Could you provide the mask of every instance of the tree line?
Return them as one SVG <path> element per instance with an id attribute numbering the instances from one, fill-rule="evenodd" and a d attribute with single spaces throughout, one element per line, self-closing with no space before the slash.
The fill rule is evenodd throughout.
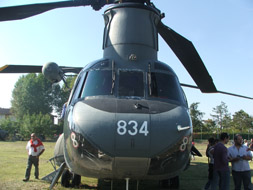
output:
<path id="1" fill-rule="evenodd" d="M 29 138 L 31 132 L 35 132 L 39 136 L 52 138 L 54 134 L 58 134 L 62 133 L 63 129 L 63 124 L 61 121 L 58 125 L 54 125 L 54 115 L 60 115 L 62 108 L 63 104 L 67 102 L 70 92 L 66 86 L 72 87 L 74 83 L 75 77 L 68 77 L 66 80 L 67 86 L 64 84 L 53 84 L 44 77 L 43 74 L 33 74 L 29 74 L 21 76 L 15 84 L 14 88 L 12 92 L 11 108 L 11 112 L 15 119 L 13 119 L 10 117 L 0 122 L 0 128 L 8 131 L 10 138 L 11 138 L 17 134 L 23 138 Z"/>
<path id="2" fill-rule="evenodd" d="M 72 88 L 76 77 L 67 77 L 66 81 L 67 85 L 63 84 L 53 84 L 49 81 L 41 74 L 28 74 L 20 77 L 15 84 L 12 94 L 11 107 L 11 111 L 16 119 L 12 120 L 9 118 L 1 121 L 0 128 L 8 131 L 10 136 L 18 134 L 25 138 L 29 138 L 30 133 L 34 132 L 38 135 L 42 135 L 46 137 L 52 138 L 54 134 L 60 134 L 63 130 L 63 124 L 61 121 L 59 125 L 54 125 L 54 115 L 60 115 L 64 103 L 67 102 L 70 92 L 67 87 Z M 219 105 L 213 108 L 213 113 L 210 119 L 203 120 L 204 113 L 199 110 L 198 107 L 200 103 L 196 102 L 191 104 L 189 108 L 190 114 L 194 128 L 194 132 L 199 133 L 220 134 L 221 132 L 238 133 L 253 133 L 253 117 L 244 111 L 240 110 L 232 115 L 228 110 L 227 105 L 223 102 Z"/>
<path id="3" fill-rule="evenodd" d="M 226 132 L 230 134 L 234 134 L 238 133 L 243 134 L 253 134 L 253 117 L 251 116 L 243 110 L 239 110 L 233 114 L 230 113 L 226 104 L 227 103 L 221 102 L 221 104 L 217 106 L 212 109 L 213 114 L 211 114 L 211 118 L 206 120 L 203 120 L 204 113 L 199 110 L 198 107 L 200 103 L 196 102 L 197 103 L 192 103 L 190 106 L 190 113 L 192 121 L 192 123 L 194 127 L 194 132 L 204 134 L 206 133 L 210 135 L 211 134 L 219 134 L 223 132 Z"/>

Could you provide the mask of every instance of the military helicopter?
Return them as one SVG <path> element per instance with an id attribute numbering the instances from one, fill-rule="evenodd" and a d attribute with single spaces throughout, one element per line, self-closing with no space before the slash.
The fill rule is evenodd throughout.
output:
<path id="1" fill-rule="evenodd" d="M 76 184 L 80 183 L 80 176 L 92 177 L 102 179 L 126 179 L 126 189 L 128 189 L 129 179 L 138 180 L 161 180 L 164 186 L 168 186 L 169 179 L 173 179 L 174 186 L 179 187 L 179 181 L 178 177 L 182 171 L 186 169 L 190 160 L 190 153 L 192 149 L 192 134 L 193 128 L 188 110 L 187 100 L 181 86 L 198 88 L 205 93 L 223 93 L 251 99 L 253 98 L 222 92 L 217 90 L 210 75 L 192 43 L 188 40 L 165 25 L 161 21 L 164 15 L 150 0 L 79 0 L 61 2 L 47 3 L 0 8 L 0 21 L 4 21 L 22 19 L 42 13 L 56 8 L 78 6 L 92 6 L 96 11 L 108 4 L 113 4 L 105 10 L 104 15 L 105 26 L 104 30 L 103 49 L 104 54 L 102 58 L 87 65 L 83 68 L 65 67 L 60 67 L 55 63 L 51 62 L 43 66 L 36 66 L 6 65 L 0 69 L 0 73 L 17 73 L 42 72 L 51 82 L 58 82 L 64 79 L 64 75 L 69 72 L 77 73 L 78 75 L 68 101 L 64 119 L 64 133 L 57 141 L 55 149 L 55 160 L 60 167 L 53 179 L 50 188 L 52 188 L 62 174 L 62 185 L 69 186 L 70 172 L 74 174 L 72 181 Z M 180 84 L 177 76 L 170 66 L 158 60 L 157 56 L 158 48 L 158 34 L 160 34 L 182 63 L 198 86 Z"/>

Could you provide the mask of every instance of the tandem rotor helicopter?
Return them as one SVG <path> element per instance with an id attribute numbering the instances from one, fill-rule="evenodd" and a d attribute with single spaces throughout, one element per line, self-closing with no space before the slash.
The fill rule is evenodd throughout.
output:
<path id="1" fill-rule="evenodd" d="M 0 8 L 0 21 L 7 21 L 27 18 L 56 8 L 82 6 L 92 6 L 94 10 L 100 10 L 103 6 L 111 4 L 104 12 L 103 58 L 95 61 L 82 68 L 76 67 L 61 67 L 52 62 L 42 66 L 7 65 L 0 68 L 0 73 L 34 73 L 41 72 L 51 81 L 55 83 L 64 80 L 65 73 L 71 72 L 78 74 L 77 78 L 69 98 L 64 119 L 64 132 L 56 142 L 55 151 L 55 160 L 60 167 L 55 173 L 50 187 L 51 189 L 62 175 L 61 182 L 63 186 L 68 186 L 71 180 L 74 185 L 80 184 L 80 176 L 84 176 L 102 179 L 126 179 L 126 189 L 128 189 L 129 180 L 160 180 L 163 186 L 169 186 L 169 181 L 175 187 L 179 187 L 179 174 L 186 169 L 190 162 L 192 146 L 192 136 L 193 128 L 188 109 L 187 101 L 181 86 L 200 89 L 204 93 L 222 93 L 252 99 L 252 98 L 219 91 L 215 87 L 213 81 L 199 55 L 191 42 L 165 25 L 161 21 L 165 15 L 149 0 L 74 0 L 68 1 L 44 3 Z M 162 37 L 178 58 L 198 86 L 180 84 L 176 74 L 169 65 L 158 60 L 157 56 L 158 48 L 158 33 Z"/>

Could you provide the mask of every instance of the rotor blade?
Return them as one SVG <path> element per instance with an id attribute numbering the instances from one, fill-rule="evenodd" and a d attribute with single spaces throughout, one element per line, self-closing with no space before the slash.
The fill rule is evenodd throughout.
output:
<path id="1" fill-rule="evenodd" d="M 42 70 L 42 66 L 26 65 L 6 65 L 2 67 L 0 67 L 0 73 L 40 73 Z"/>
<path id="2" fill-rule="evenodd" d="M 29 17 L 40 14 L 47 11 L 57 8 L 71 7 L 78 6 L 82 6 L 91 5 L 95 3 L 91 1 L 93 0 L 81 0 L 75 1 L 73 0 L 71 1 L 52 2 L 46 3 L 41 3 L 35 4 L 23 5 L 8 7 L 1 7 L 0 10 L 0 21 L 4 21 L 15 20 L 23 19 Z"/>
<path id="3" fill-rule="evenodd" d="M 0 67 L 0 74 L 5 73 L 41 73 L 42 71 L 42 66 L 30 65 L 6 65 L 2 67 Z M 82 69 L 82 67 L 67 67 L 62 66 L 58 67 L 61 68 L 64 73 L 68 72 L 79 73 Z"/>
<path id="4" fill-rule="evenodd" d="M 240 95 L 232 93 L 221 91 L 216 90 L 218 91 L 214 93 L 219 93 L 232 96 L 243 98 L 253 100 L 253 98 L 251 97 Z M 192 85 L 181 83 L 180 84 L 180 85 L 186 87 L 190 88 L 199 89 L 199 87 Z"/>
<path id="5" fill-rule="evenodd" d="M 201 91 L 207 93 L 217 92 L 217 91 L 212 79 L 207 70 L 199 55 L 191 41 L 188 40 L 174 31 L 170 28 L 166 26 L 161 22 L 160 22 L 157 27 L 159 33 L 176 55 L 184 66 L 195 82 Z"/>

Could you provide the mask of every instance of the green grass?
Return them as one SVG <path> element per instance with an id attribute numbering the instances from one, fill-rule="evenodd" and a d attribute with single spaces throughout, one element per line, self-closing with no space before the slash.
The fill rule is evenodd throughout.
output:
<path id="1" fill-rule="evenodd" d="M 39 180 L 35 180 L 33 176 L 34 168 L 32 168 L 31 174 L 31 178 L 29 182 L 23 182 L 22 180 L 24 177 L 26 167 L 27 157 L 27 153 L 25 149 L 26 142 L 17 141 L 19 142 L 0 142 L 0 190 L 32 190 L 49 189 L 50 184 L 46 182 Z M 206 143 L 196 143 L 196 146 L 204 156 L 202 157 L 195 157 L 195 161 L 193 159 L 191 165 L 188 170 L 184 171 L 180 177 L 180 190 L 201 190 L 204 186 L 207 180 L 208 168 L 207 163 L 207 159 L 204 155 L 205 155 Z M 49 173 L 53 171 L 53 168 L 48 160 L 53 156 L 54 147 L 55 143 L 51 142 L 46 142 L 44 143 L 46 150 L 40 158 L 40 176 L 41 178 Z M 97 179 L 89 178 L 82 177 L 82 185 L 81 189 L 88 189 L 84 184 L 89 186 L 91 190 L 92 189 L 96 190 Z M 156 183 L 151 184 L 153 185 L 148 184 L 148 188 L 144 184 L 145 188 L 144 189 L 153 189 L 151 190 L 159 189 L 156 185 Z M 60 183 L 55 186 L 54 190 L 65 190 L 68 188 L 62 188 Z M 231 177 L 231 189 L 233 189 L 233 181 Z M 251 170 L 253 167 L 253 162 L 250 162 Z M 119 189 L 125 189 L 124 187 Z M 251 180 L 253 181 L 253 176 Z"/>

